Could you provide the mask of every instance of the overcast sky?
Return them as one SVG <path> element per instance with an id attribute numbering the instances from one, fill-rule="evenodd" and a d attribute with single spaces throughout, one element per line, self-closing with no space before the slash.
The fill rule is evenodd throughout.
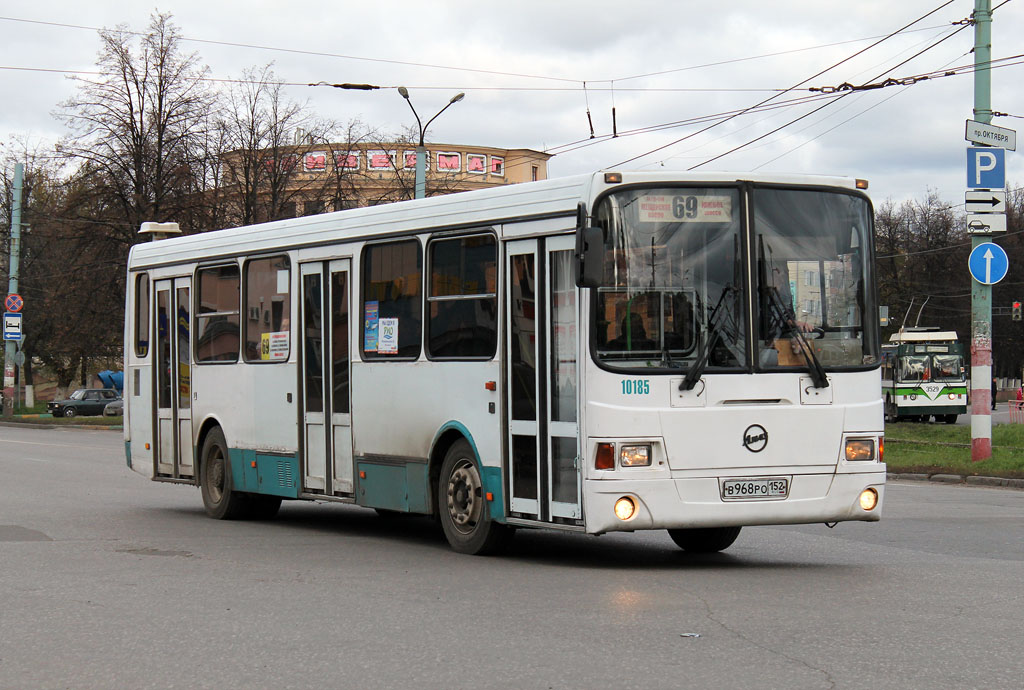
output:
<path id="1" fill-rule="evenodd" d="M 552 177 L 610 168 L 684 170 L 767 134 L 751 145 L 704 165 L 701 170 L 798 172 L 868 178 L 875 203 L 923 198 L 930 189 L 951 203 L 962 203 L 966 177 L 965 120 L 972 117 L 973 79 L 971 73 L 853 93 L 774 133 L 769 132 L 828 103 L 824 99 L 746 114 L 695 135 L 711 122 L 633 134 L 629 132 L 745 109 L 775 95 L 771 105 L 819 94 L 805 89 L 930 74 L 973 63 L 974 27 L 968 27 L 927 51 L 973 12 L 974 0 L 956 0 L 902 32 L 819 76 L 813 76 L 943 5 L 943 0 L 833 0 L 593 1 L 429 2 L 166 0 L 157 4 L 107 0 L 6 3 L 0 16 L 0 137 L 8 151 L 13 136 L 48 145 L 65 131 L 53 114 L 75 85 L 58 71 L 94 70 L 99 41 L 94 28 L 123 24 L 142 32 L 154 10 L 171 13 L 190 52 L 195 50 L 214 78 L 236 78 L 246 69 L 273 61 L 275 74 L 285 82 L 354 82 L 380 85 L 380 91 L 345 91 L 324 87 L 288 86 L 288 97 L 308 103 L 320 116 L 344 121 L 357 118 L 385 132 L 398 133 L 415 122 L 395 87 L 405 84 L 424 122 L 460 91 L 467 95 L 430 126 L 427 142 L 529 148 L 556 153 L 548 169 Z M 992 109 L 1018 117 L 997 117 L 992 123 L 1016 130 L 1024 111 L 1024 65 L 1017 64 L 992 71 Z M 1024 54 L 1024 0 L 993 0 L 993 58 Z M 1019 154 L 1007 153 L 1008 182 L 1018 187 L 1024 180 Z M 611 140 L 613 104 L 620 136 Z M 597 138 L 589 141 L 588 106 Z"/>

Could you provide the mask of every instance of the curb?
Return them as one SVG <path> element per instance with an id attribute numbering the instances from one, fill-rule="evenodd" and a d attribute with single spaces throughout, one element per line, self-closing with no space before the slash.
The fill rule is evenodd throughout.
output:
<path id="1" fill-rule="evenodd" d="M 931 475 L 914 473 L 887 473 L 887 481 L 924 481 L 951 484 L 963 484 L 973 486 L 997 487 L 1017 489 L 1024 489 L 1024 479 L 966 475 L 942 474 L 935 474 Z"/>

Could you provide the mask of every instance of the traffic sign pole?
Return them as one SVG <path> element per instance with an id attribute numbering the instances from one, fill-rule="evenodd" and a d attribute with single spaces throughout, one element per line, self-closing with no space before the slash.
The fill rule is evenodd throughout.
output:
<path id="1" fill-rule="evenodd" d="M 992 456 L 991 428 L 992 386 L 993 371 L 992 366 L 991 285 L 972 278 L 971 400 L 972 461 L 983 461 Z M 983 124 L 991 123 L 991 76 L 990 71 L 991 49 L 991 0 L 975 0 L 974 20 L 975 28 L 974 119 Z M 980 181 L 993 159 L 989 156 L 973 156 L 968 152 L 968 187 L 981 187 Z M 972 256 L 991 236 L 983 233 L 972 233 Z"/>
<path id="2" fill-rule="evenodd" d="M 12 217 L 10 239 L 9 278 L 8 295 L 17 296 L 20 255 L 21 223 L 21 209 L 24 167 L 22 163 L 16 163 L 12 201 Z M 8 417 L 13 416 L 15 387 L 14 368 L 14 358 L 16 351 L 16 345 L 14 341 L 6 341 L 5 346 L 4 375 L 3 384 L 3 416 Z"/>

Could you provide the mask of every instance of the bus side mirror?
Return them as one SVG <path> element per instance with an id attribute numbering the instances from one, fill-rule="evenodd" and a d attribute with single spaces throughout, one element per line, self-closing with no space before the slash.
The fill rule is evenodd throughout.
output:
<path id="1" fill-rule="evenodd" d="M 582 227 L 577 229 L 576 238 L 576 287 L 586 287 L 595 288 L 600 286 L 603 275 L 604 238 L 601 228 L 595 227 Z"/>

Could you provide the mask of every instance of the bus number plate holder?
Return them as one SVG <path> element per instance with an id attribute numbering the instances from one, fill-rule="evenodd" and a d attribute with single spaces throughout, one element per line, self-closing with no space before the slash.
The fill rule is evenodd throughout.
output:
<path id="1" fill-rule="evenodd" d="M 790 486 L 790 477 L 766 477 L 761 478 L 727 479 L 721 481 L 721 497 L 723 501 L 739 501 L 772 499 L 781 500 L 788 497 Z"/>

